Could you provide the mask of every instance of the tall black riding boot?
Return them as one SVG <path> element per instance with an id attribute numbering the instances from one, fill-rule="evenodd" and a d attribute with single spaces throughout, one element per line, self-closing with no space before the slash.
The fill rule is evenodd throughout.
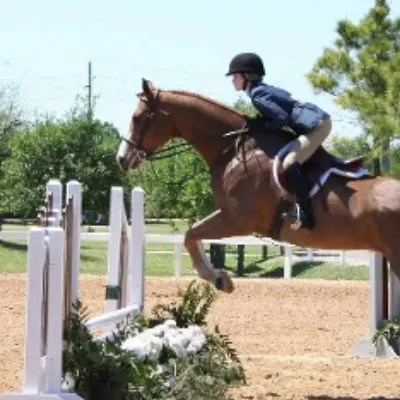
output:
<path id="1" fill-rule="evenodd" d="M 303 227 L 311 230 L 315 226 L 315 221 L 311 205 L 311 201 L 309 198 L 309 187 L 308 182 L 306 178 L 303 174 L 301 170 L 300 165 L 297 161 L 288 168 L 286 172 L 289 179 L 291 185 L 294 189 L 297 203 L 295 207 L 295 211 L 294 216 L 295 221 L 292 227 L 296 230 Z"/>

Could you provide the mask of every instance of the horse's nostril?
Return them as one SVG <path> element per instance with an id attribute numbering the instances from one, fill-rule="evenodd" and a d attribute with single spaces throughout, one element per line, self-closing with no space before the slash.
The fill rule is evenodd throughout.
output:
<path id="1" fill-rule="evenodd" d="M 116 157 L 117 161 L 118 166 L 119 164 L 120 169 L 125 171 L 127 168 L 127 161 L 126 157 L 119 155 Z"/>

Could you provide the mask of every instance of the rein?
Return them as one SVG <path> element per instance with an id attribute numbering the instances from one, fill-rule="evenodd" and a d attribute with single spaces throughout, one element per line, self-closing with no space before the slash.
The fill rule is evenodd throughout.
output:
<path id="1" fill-rule="evenodd" d="M 156 117 L 157 113 L 161 113 L 169 117 L 176 137 L 181 138 L 181 136 L 174 119 L 172 115 L 158 106 L 159 102 L 160 90 L 157 90 L 154 98 L 145 98 L 139 95 L 139 99 L 147 104 L 148 108 L 143 125 L 139 128 L 139 134 L 137 139 L 132 140 L 122 136 L 119 138 L 126 142 L 137 151 L 138 157 L 142 160 L 144 159 L 150 162 L 153 173 L 160 182 L 167 185 L 181 185 L 195 176 L 200 172 L 198 171 L 193 171 L 193 173 L 186 175 L 183 178 L 176 182 L 166 182 L 161 179 L 157 173 L 153 165 L 153 161 L 163 160 L 191 150 L 199 140 L 178 144 L 154 151 L 150 151 L 143 148 L 142 144 L 146 134 L 149 129 L 151 124 Z M 242 127 L 241 129 L 224 133 L 221 137 L 229 137 L 243 135 L 249 132 L 248 128 Z M 226 153 L 236 142 L 232 142 L 222 153 Z M 220 139 L 220 137 L 209 138 L 206 140 Z"/>
<path id="2" fill-rule="evenodd" d="M 147 157 L 146 156 L 146 160 L 151 161 L 155 161 L 169 158 L 176 155 L 186 152 L 192 149 L 193 147 L 198 141 L 193 141 L 185 143 L 170 146 L 164 149 L 157 150 Z M 247 128 L 242 128 L 237 130 L 231 131 L 223 134 L 222 137 L 228 137 L 245 135 L 249 132 Z M 219 138 L 209 138 L 209 140 L 217 139 Z"/>

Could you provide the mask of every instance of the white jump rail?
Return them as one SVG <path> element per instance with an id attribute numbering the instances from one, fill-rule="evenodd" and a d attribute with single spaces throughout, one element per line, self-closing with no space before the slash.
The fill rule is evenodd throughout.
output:
<path id="1" fill-rule="evenodd" d="M 103 328 L 111 326 L 120 321 L 127 316 L 134 313 L 138 313 L 141 311 L 140 306 L 136 305 L 131 305 L 115 311 L 95 317 L 87 321 L 85 325 L 89 330 L 93 330 L 99 328 Z"/>

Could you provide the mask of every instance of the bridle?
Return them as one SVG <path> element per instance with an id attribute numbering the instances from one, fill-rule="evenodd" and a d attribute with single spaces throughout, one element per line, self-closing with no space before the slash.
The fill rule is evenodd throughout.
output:
<path id="1" fill-rule="evenodd" d="M 156 172 L 151 161 L 166 159 L 192 149 L 196 141 L 188 141 L 187 138 L 185 143 L 173 145 L 166 148 L 153 151 L 143 148 L 143 142 L 148 131 L 151 125 L 158 113 L 168 116 L 172 129 L 174 133 L 173 136 L 178 138 L 182 138 L 174 117 L 168 112 L 159 107 L 160 97 L 161 90 L 158 89 L 153 97 L 146 97 L 142 95 L 138 95 L 138 98 L 148 106 L 144 117 L 144 121 L 139 128 L 139 133 L 135 139 L 129 139 L 121 135 L 121 141 L 125 141 L 129 145 L 131 149 L 135 150 L 137 159 L 140 162 L 144 160 L 149 160 L 154 174 L 157 176 Z M 158 176 L 157 179 L 167 185 L 181 185 L 185 182 L 189 181 L 192 177 L 196 176 L 200 171 L 195 170 L 188 176 L 183 177 L 180 181 L 171 183 L 172 182 L 163 182 Z M 243 127 L 241 129 L 223 134 L 223 137 L 240 137 L 248 133 L 248 129 Z M 222 153 L 225 153 L 237 145 L 238 141 L 233 140 Z M 197 140 L 205 140 L 203 138 Z M 209 137 L 207 140 L 211 140 Z"/>
<path id="2" fill-rule="evenodd" d="M 132 140 L 121 135 L 120 139 L 126 142 L 130 147 L 136 150 L 139 161 L 145 160 L 152 161 L 164 159 L 174 156 L 192 149 L 196 141 L 187 141 L 184 143 L 178 144 L 154 151 L 147 150 L 142 145 L 145 137 L 152 123 L 156 117 L 157 113 L 161 113 L 168 116 L 174 132 L 174 136 L 178 138 L 183 137 L 180 133 L 174 117 L 168 112 L 159 107 L 160 94 L 161 90 L 157 89 L 154 97 L 147 98 L 138 94 L 139 100 L 147 104 L 147 111 L 144 122 L 139 129 L 138 137 Z M 241 136 L 248 133 L 248 129 L 243 126 L 241 129 L 236 130 L 223 134 L 223 137 L 236 136 Z M 228 146 L 227 151 L 232 146 Z"/>
<path id="3" fill-rule="evenodd" d="M 179 144 L 155 151 L 146 150 L 143 146 L 143 142 L 148 131 L 152 123 L 156 117 L 157 113 L 161 113 L 169 117 L 175 137 L 181 137 L 175 120 L 170 113 L 160 108 L 159 105 L 160 90 L 157 90 L 153 98 L 148 98 L 138 95 L 139 99 L 147 105 L 147 111 L 144 118 L 144 123 L 140 126 L 138 137 L 132 140 L 121 135 L 121 140 L 125 141 L 128 145 L 136 151 L 139 158 L 141 160 L 145 159 L 150 161 L 164 159 L 186 151 L 192 148 L 192 144 L 188 142 L 187 143 Z"/>

